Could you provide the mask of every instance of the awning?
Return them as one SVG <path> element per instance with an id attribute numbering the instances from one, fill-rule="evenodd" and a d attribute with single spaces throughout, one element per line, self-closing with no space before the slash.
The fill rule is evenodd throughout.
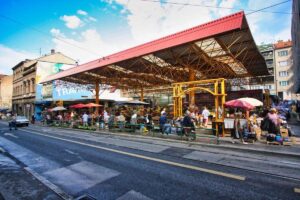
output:
<path id="1" fill-rule="evenodd" d="M 189 71 L 194 70 L 196 80 L 200 80 L 216 78 L 225 78 L 229 79 L 269 75 L 265 61 L 258 49 L 254 41 L 247 22 L 244 12 L 239 12 L 234 14 L 165 37 L 110 55 L 64 71 L 48 77 L 42 81 L 44 83 L 58 79 L 81 84 L 94 84 L 97 80 L 102 84 L 112 85 L 121 88 L 150 88 L 162 86 L 168 86 L 173 83 L 178 82 L 189 81 Z"/>

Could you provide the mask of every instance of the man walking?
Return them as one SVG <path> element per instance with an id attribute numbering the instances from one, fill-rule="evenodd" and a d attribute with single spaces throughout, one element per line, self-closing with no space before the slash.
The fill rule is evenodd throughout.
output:
<path id="1" fill-rule="evenodd" d="M 15 129 L 16 130 L 17 130 L 16 121 L 16 115 L 14 114 L 12 114 L 12 119 L 10 123 L 9 121 L 9 127 L 11 132 L 13 126 Z"/>

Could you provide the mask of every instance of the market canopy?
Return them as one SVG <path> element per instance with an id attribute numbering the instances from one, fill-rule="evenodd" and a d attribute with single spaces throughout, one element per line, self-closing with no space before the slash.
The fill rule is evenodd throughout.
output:
<path id="1" fill-rule="evenodd" d="M 239 12 L 168 36 L 110 55 L 75 67 L 47 77 L 42 83 L 49 82 L 55 80 L 62 80 L 82 84 L 93 84 L 97 82 L 122 88 L 146 88 L 166 86 L 176 82 L 184 82 L 190 80 L 190 72 L 193 71 L 196 80 L 200 80 L 216 78 L 224 78 L 228 79 L 269 75 L 265 61 L 258 49 L 254 41 L 245 16 L 244 12 Z"/>

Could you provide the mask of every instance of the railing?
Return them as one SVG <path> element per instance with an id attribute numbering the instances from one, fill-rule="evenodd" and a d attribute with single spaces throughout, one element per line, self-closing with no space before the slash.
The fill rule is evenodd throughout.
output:
<path id="1" fill-rule="evenodd" d="M 97 123 L 83 124 L 82 121 L 66 121 L 53 120 L 46 122 L 45 120 L 43 123 L 44 125 L 51 126 L 59 128 L 69 128 L 78 129 L 86 131 L 108 131 L 113 133 L 116 132 L 122 132 L 129 133 L 135 135 L 139 135 L 157 137 L 166 137 L 166 135 L 171 136 L 177 136 L 173 139 L 199 141 L 203 140 L 208 141 L 211 143 L 219 143 L 219 138 L 215 134 L 215 128 L 210 128 L 198 127 L 193 130 L 189 127 L 175 126 L 168 124 L 162 127 L 156 124 L 152 125 L 144 124 L 117 123 Z"/>

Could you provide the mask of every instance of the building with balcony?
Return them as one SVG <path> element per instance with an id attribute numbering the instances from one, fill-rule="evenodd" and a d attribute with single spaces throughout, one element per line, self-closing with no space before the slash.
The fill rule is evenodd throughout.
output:
<path id="1" fill-rule="evenodd" d="M 36 91 L 41 89 L 41 85 L 38 84 L 45 76 L 56 73 L 60 71 L 62 66 L 66 65 L 71 67 L 75 65 L 76 61 L 58 52 L 51 50 L 51 53 L 43 56 L 39 58 L 32 60 L 26 60 L 22 61 L 12 68 L 13 72 L 13 84 L 12 111 L 19 115 L 23 115 L 30 119 L 35 112 Z"/>
<path id="2" fill-rule="evenodd" d="M 262 44 L 264 45 L 259 45 L 258 48 L 260 52 L 263 56 L 266 62 L 267 67 L 270 74 L 269 76 L 256 77 L 252 78 L 251 77 L 249 89 L 254 90 L 261 89 L 265 90 L 269 90 L 271 95 L 276 95 L 276 86 L 274 82 L 274 75 L 275 71 L 274 62 L 274 51 L 273 44 Z"/>
<path id="3" fill-rule="evenodd" d="M 296 97 L 294 86 L 296 81 L 296 77 L 295 70 L 293 65 L 292 48 L 292 41 L 288 40 L 289 41 L 283 41 L 281 40 L 274 44 L 275 66 L 275 79 L 277 94 L 281 99 L 286 100 L 295 99 Z"/>

